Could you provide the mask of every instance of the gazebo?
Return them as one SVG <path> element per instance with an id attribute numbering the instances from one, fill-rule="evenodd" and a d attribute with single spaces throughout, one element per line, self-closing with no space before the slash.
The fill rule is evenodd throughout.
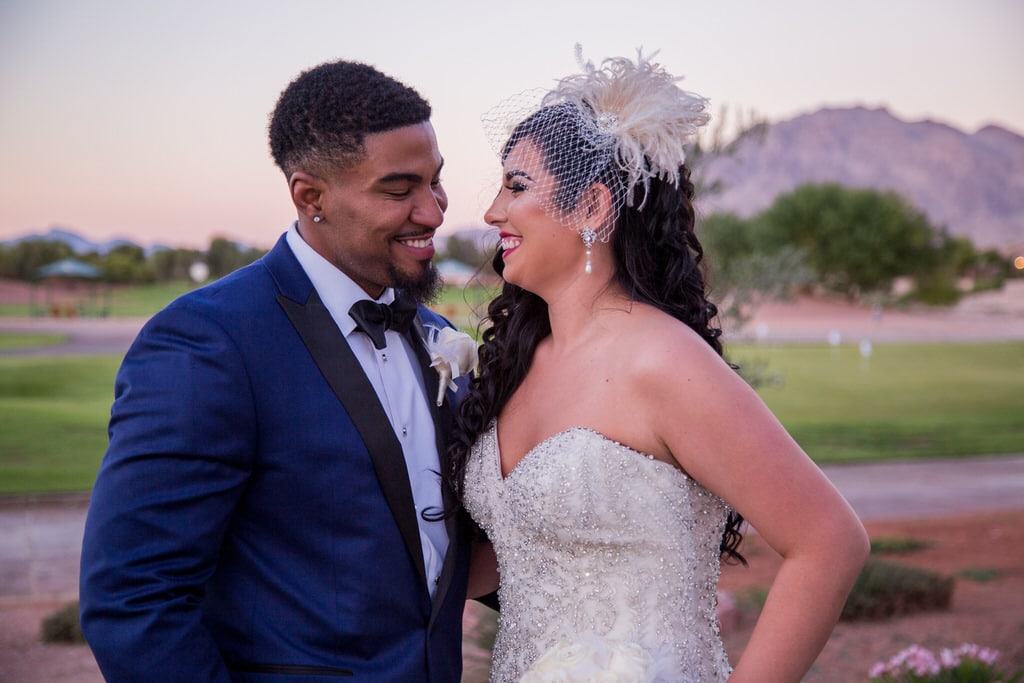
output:
<path id="1" fill-rule="evenodd" d="M 110 287 L 101 281 L 101 271 L 95 266 L 74 258 L 66 258 L 38 268 L 33 274 L 33 286 L 30 293 L 30 314 L 34 316 L 49 315 L 55 317 L 108 316 L 110 312 L 111 298 Z M 36 290 L 41 287 L 43 291 L 43 301 L 37 301 Z"/>

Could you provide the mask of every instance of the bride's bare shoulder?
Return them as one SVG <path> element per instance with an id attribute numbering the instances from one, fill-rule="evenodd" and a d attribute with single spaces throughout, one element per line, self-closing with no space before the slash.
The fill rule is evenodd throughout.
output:
<path id="1" fill-rule="evenodd" d="M 649 353 L 669 352 L 674 353 L 683 353 L 701 351 L 705 348 L 713 354 L 717 355 L 701 337 L 685 323 L 650 305 L 636 303 L 628 316 L 623 319 L 625 323 L 621 328 L 622 334 L 618 335 L 619 342 L 641 346 Z"/>

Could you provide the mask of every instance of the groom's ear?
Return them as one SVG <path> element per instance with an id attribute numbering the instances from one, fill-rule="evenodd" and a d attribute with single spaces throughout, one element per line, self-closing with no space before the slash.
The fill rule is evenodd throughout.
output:
<path id="1" fill-rule="evenodd" d="M 320 200 L 325 188 L 325 182 L 319 177 L 304 171 L 299 171 L 292 174 L 289 180 L 289 188 L 292 199 L 299 215 L 310 219 L 321 212 Z"/>

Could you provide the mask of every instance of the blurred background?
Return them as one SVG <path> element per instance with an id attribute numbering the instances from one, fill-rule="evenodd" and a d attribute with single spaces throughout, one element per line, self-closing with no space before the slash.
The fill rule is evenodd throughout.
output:
<path id="1" fill-rule="evenodd" d="M 4 0 L 0 5 L 0 242 L 61 227 L 95 242 L 124 237 L 146 247 L 156 244 L 206 249 L 214 235 L 267 249 L 294 217 L 283 179 L 267 153 L 266 123 L 279 93 L 298 72 L 323 61 L 344 58 L 369 62 L 420 90 L 432 102 L 439 143 L 447 161 L 443 178 L 451 198 L 444 234 L 478 225 L 497 185 L 497 163 L 481 131 L 480 115 L 510 94 L 542 86 L 577 70 L 573 48 L 578 41 L 589 59 L 656 51 L 669 72 L 686 77 L 681 86 L 711 99 L 717 135 L 727 140 L 754 121 L 779 123 L 826 108 L 884 108 L 900 122 L 935 121 L 969 135 L 992 123 L 1019 136 L 1024 132 L 1024 90 L 1021 86 L 1023 4 L 1012 0 L 810 1 L 695 3 L 655 0 L 637 4 L 599 0 L 582 3 L 486 3 L 463 1 L 360 3 L 325 0 L 267 1 Z"/>
<path id="2" fill-rule="evenodd" d="M 436 241 L 446 287 L 435 307 L 469 332 L 477 332 L 483 305 L 493 296 L 495 281 L 484 265 L 494 241 L 481 218 L 498 185 L 499 164 L 481 129 L 480 116 L 507 97 L 577 71 L 574 44 L 591 60 L 658 51 L 658 62 L 711 102 L 713 120 L 689 154 L 698 193 L 698 226 L 730 359 L 869 523 L 874 555 L 896 560 L 875 583 L 890 593 L 855 592 L 876 611 L 914 603 L 914 614 L 841 621 L 808 682 L 864 683 L 869 666 L 916 642 L 935 649 L 970 641 L 998 648 L 1006 669 L 1024 670 L 1024 201 L 1023 3 L 1016 0 L 864 0 L 689 3 L 674 1 L 538 3 L 210 0 L 0 0 L 0 681 L 98 683 L 100 675 L 77 629 L 77 556 L 89 493 L 104 450 L 115 371 L 141 324 L 174 297 L 259 258 L 295 218 L 285 182 L 267 153 L 266 124 L 280 91 L 302 70 L 339 57 L 367 62 L 417 88 L 432 103 L 450 206 Z M 723 574 L 723 626 L 731 658 L 740 654 L 777 563 L 752 537 L 752 569 Z M 469 611 L 466 623 L 467 681 L 484 681 L 494 622 Z"/>

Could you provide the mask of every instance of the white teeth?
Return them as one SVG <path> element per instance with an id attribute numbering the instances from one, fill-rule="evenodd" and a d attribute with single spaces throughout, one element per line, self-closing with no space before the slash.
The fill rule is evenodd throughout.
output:
<path id="1" fill-rule="evenodd" d="M 501 245 L 503 250 L 510 250 L 516 248 L 521 245 L 523 239 L 514 237 L 507 237 L 502 240 Z"/>
<path id="2" fill-rule="evenodd" d="M 424 238 L 426 239 L 403 240 L 404 243 L 409 246 L 415 248 L 424 248 L 430 246 L 432 243 L 432 238 Z"/>

